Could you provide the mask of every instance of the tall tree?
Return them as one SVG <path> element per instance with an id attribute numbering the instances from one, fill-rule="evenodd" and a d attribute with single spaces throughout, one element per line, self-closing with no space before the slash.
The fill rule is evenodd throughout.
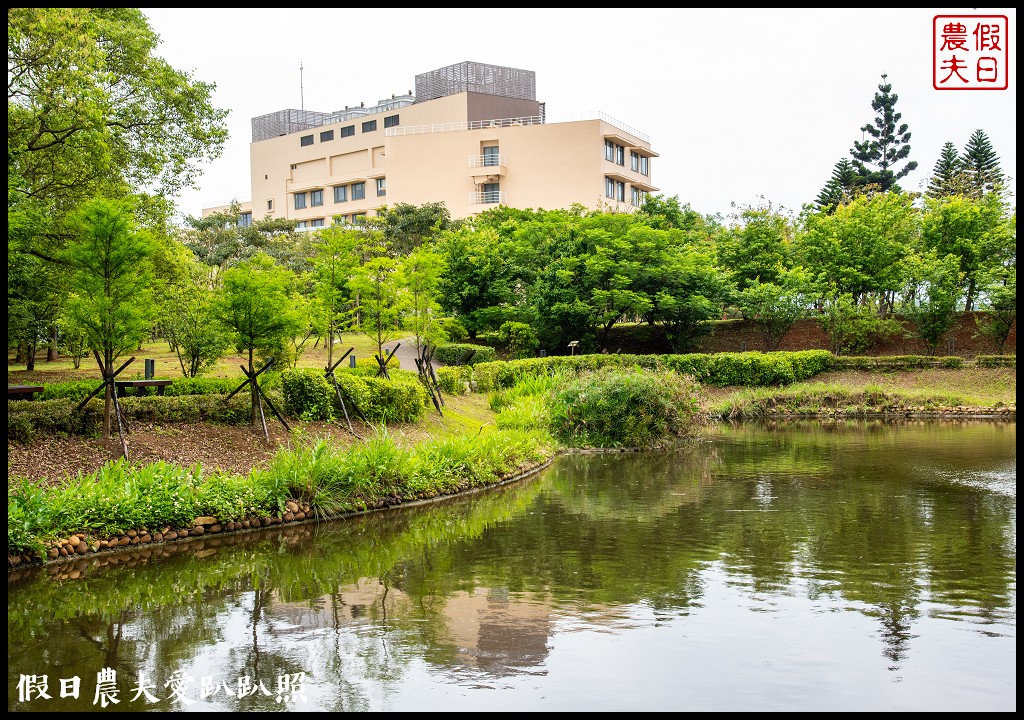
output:
<path id="1" fill-rule="evenodd" d="M 908 124 L 900 122 L 902 115 L 894 110 L 899 96 L 891 92 L 892 84 L 886 82 L 887 74 L 881 74 L 882 80 L 872 102 L 872 108 L 877 114 L 873 123 L 868 123 L 859 128 L 868 136 L 859 142 L 855 141 L 850 153 L 854 159 L 853 163 L 861 177 L 862 184 L 877 184 L 882 192 L 901 191 L 896 182 L 917 168 L 917 161 L 908 161 L 897 171 L 897 164 L 907 159 L 910 153 L 910 144 L 911 135 Z"/>
<path id="2" fill-rule="evenodd" d="M 939 157 L 933 169 L 926 194 L 930 198 L 941 198 L 959 194 L 965 194 L 967 188 L 964 164 L 954 144 L 947 141 L 943 146 Z"/>
<path id="3" fill-rule="evenodd" d="M 103 378 L 108 379 L 114 371 L 114 362 L 121 356 L 133 350 L 149 335 L 158 307 L 153 296 L 153 277 L 151 263 L 155 245 L 146 234 L 137 230 L 134 219 L 124 202 L 98 199 L 84 204 L 79 211 L 69 217 L 69 226 L 75 234 L 75 239 L 64 251 L 61 259 L 72 272 L 70 286 L 73 294 L 68 304 L 68 315 L 85 331 L 88 345 L 98 359 Z M 106 388 L 103 428 L 103 439 L 110 437 L 111 386 Z"/>
<path id="4" fill-rule="evenodd" d="M 986 133 L 981 129 L 976 129 L 968 141 L 960 160 L 969 179 L 972 194 L 976 197 L 999 190 L 1002 186 L 1004 177 L 1000 167 L 1000 162 Z"/>
<path id="5" fill-rule="evenodd" d="M 254 355 L 258 351 L 273 357 L 301 326 L 303 321 L 295 301 L 294 290 L 295 276 L 290 270 L 276 265 L 271 257 L 263 252 L 227 270 L 223 273 L 223 287 L 215 302 L 215 313 L 229 333 L 238 352 L 246 352 L 249 376 L 254 373 Z M 250 423 L 254 429 L 259 421 L 259 401 L 256 386 L 250 382 L 252 405 Z"/>
<path id="6" fill-rule="evenodd" d="M 844 203 L 849 201 L 855 197 L 857 188 L 860 184 L 860 177 L 855 166 L 848 158 L 843 158 L 834 165 L 831 177 L 819 194 L 815 202 L 821 212 L 833 213 L 835 208 Z"/>

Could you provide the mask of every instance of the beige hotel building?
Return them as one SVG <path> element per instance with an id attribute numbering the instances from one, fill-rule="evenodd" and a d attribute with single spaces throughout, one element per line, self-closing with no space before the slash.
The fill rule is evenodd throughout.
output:
<path id="1" fill-rule="evenodd" d="M 522 209 L 560 209 L 577 203 L 591 209 L 631 211 L 640 206 L 647 194 L 658 191 L 651 181 L 652 150 L 649 136 L 601 113 L 562 118 L 546 117 L 544 103 L 537 100 L 534 71 L 465 61 L 415 76 L 415 93 L 393 96 L 367 108 L 364 103 L 331 113 L 288 109 L 253 118 L 250 150 L 251 200 L 243 203 L 240 224 L 248 225 L 254 217 L 294 219 L 302 229 L 353 221 L 371 215 L 383 205 L 443 203 L 453 218 L 469 218 L 499 204 Z M 228 209 L 227 204 L 203 209 L 203 216 Z"/>

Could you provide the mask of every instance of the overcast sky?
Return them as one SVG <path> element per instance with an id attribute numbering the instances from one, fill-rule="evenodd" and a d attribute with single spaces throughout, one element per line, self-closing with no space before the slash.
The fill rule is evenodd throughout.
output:
<path id="1" fill-rule="evenodd" d="M 875 119 L 871 103 L 884 72 L 899 98 L 896 107 L 912 133 L 910 157 L 919 167 L 900 182 L 904 190 L 923 190 L 945 141 L 961 150 L 978 127 L 987 133 L 1015 192 L 1016 164 L 1016 13 L 1014 8 L 852 9 L 762 9 L 539 8 L 463 9 L 293 7 L 286 9 L 142 9 L 162 41 L 156 52 L 175 68 L 216 86 L 214 105 L 228 110 L 229 136 L 221 158 L 205 166 L 196 187 L 178 196 L 179 213 L 199 217 L 203 207 L 249 199 L 250 118 L 290 107 L 329 112 L 364 102 L 367 106 L 413 89 L 415 75 L 466 60 L 535 71 L 538 98 L 551 116 L 601 112 L 648 134 L 657 157 L 652 164 L 652 181 L 666 197 L 677 196 L 699 213 L 729 215 L 738 206 L 768 204 L 794 212 L 815 199 L 834 167 L 862 137 L 859 127 Z M 1009 28 L 1008 90 L 948 91 L 933 89 L 933 19 L 935 15 L 1007 15 Z"/>

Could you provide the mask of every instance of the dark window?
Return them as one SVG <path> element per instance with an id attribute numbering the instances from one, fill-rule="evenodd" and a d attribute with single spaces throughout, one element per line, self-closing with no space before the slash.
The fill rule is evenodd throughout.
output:
<path id="1" fill-rule="evenodd" d="M 384 117 L 384 128 L 388 128 L 400 125 L 399 124 L 399 115 L 395 115 L 391 116 Z"/>
<path id="2" fill-rule="evenodd" d="M 294 208 L 297 210 L 306 208 L 306 193 L 296 193 L 294 196 Z"/>
<path id="3" fill-rule="evenodd" d="M 268 201 L 267 199 L 267 210 L 272 212 L 273 208 L 273 199 L 269 199 Z"/>
<path id="4" fill-rule="evenodd" d="M 311 191 L 310 196 L 310 202 L 311 206 L 323 206 L 323 192 L 322 188 L 317 190 Z"/>
<path id="5" fill-rule="evenodd" d="M 240 214 L 238 221 L 238 227 L 248 227 L 252 225 L 252 213 L 250 212 Z"/>
<path id="6" fill-rule="evenodd" d="M 613 142 L 609 140 L 605 140 L 605 160 L 610 161 L 614 161 L 614 150 L 615 146 Z"/>
<path id="7" fill-rule="evenodd" d="M 344 138 L 345 137 L 353 136 L 355 133 L 354 124 L 349 126 L 345 126 L 340 129 L 340 137 Z"/>
<path id="8" fill-rule="evenodd" d="M 351 187 L 351 191 L 352 200 L 360 200 L 365 198 L 365 182 L 359 182 L 357 183 L 353 183 Z"/>
<path id="9" fill-rule="evenodd" d="M 616 182 L 616 200 L 625 202 L 625 184 L 621 182 Z"/>
<path id="10" fill-rule="evenodd" d="M 330 141 L 334 139 L 334 130 L 329 130 L 327 131 L 322 131 L 320 134 L 320 142 Z"/>
<path id="11" fill-rule="evenodd" d="M 621 166 L 624 166 L 624 147 L 619 145 L 615 145 L 615 162 Z"/>
<path id="12" fill-rule="evenodd" d="M 483 148 L 483 165 L 487 167 L 498 166 L 499 164 L 499 146 L 487 146 Z"/>
<path id="13" fill-rule="evenodd" d="M 324 220 L 323 218 L 320 218 L 312 220 L 311 225 L 313 227 L 323 227 L 324 225 Z"/>
<path id="14" fill-rule="evenodd" d="M 639 171 L 639 155 L 635 152 L 631 151 L 630 155 L 631 165 L 631 171 Z"/>
<path id="15" fill-rule="evenodd" d="M 649 158 L 646 156 L 640 156 L 640 173 L 644 175 L 649 175 Z"/>
<path id="16" fill-rule="evenodd" d="M 362 123 L 362 127 L 361 129 L 363 133 L 375 131 L 377 128 L 377 120 L 370 120 Z"/>
<path id="17" fill-rule="evenodd" d="M 483 203 L 500 203 L 500 184 L 496 183 L 483 184 Z"/>
<path id="18" fill-rule="evenodd" d="M 363 212 L 364 213 L 356 213 L 352 214 L 352 224 L 362 224 L 365 220 L 367 213 Z"/>
<path id="19" fill-rule="evenodd" d="M 300 146 L 308 146 L 314 144 L 314 137 L 311 133 L 310 135 L 305 135 L 300 138 Z"/>
<path id="20" fill-rule="evenodd" d="M 345 202 L 348 200 L 347 193 L 347 186 L 334 186 L 334 202 L 337 203 Z"/>
<path id="21" fill-rule="evenodd" d="M 380 178 L 376 180 L 376 192 L 378 197 L 386 195 L 386 178 Z"/>
<path id="22" fill-rule="evenodd" d="M 614 200 L 615 194 L 615 182 L 613 179 L 606 177 L 606 197 Z"/>

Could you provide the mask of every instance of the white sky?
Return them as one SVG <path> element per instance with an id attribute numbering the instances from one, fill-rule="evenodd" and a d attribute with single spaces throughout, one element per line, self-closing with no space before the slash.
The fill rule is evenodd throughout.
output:
<path id="1" fill-rule="evenodd" d="M 657 157 L 652 163 L 652 181 L 667 198 L 676 195 L 699 213 L 729 215 L 738 206 L 769 203 L 794 213 L 817 196 L 835 166 L 862 137 L 859 128 L 876 117 L 870 105 L 884 72 L 899 98 L 896 107 L 912 133 L 910 157 L 919 167 L 899 183 L 906 190 L 924 190 L 944 142 L 952 141 L 960 152 L 978 127 L 987 133 L 1016 194 L 1016 12 L 1014 8 L 848 9 L 796 9 L 510 8 L 292 8 L 284 9 L 142 9 L 162 41 L 156 52 L 175 68 L 216 86 L 214 105 L 228 110 L 229 137 L 221 158 L 205 166 L 196 187 L 178 196 L 179 213 L 199 217 L 203 207 L 250 199 L 249 150 L 252 117 L 291 107 L 328 112 L 364 102 L 368 106 L 414 88 L 415 75 L 466 60 L 535 71 L 538 100 L 545 102 L 548 117 L 600 111 L 648 134 Z M 942 91 L 933 89 L 933 19 L 935 15 L 1007 15 L 1009 30 L 1008 90 Z"/>

